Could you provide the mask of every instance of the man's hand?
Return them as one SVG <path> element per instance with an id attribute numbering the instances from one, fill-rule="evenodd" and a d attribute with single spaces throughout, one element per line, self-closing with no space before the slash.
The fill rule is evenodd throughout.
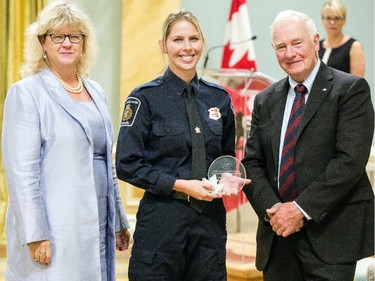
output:
<path id="1" fill-rule="evenodd" d="M 266 212 L 270 219 L 270 223 L 272 227 L 273 231 L 275 231 L 277 235 L 281 236 L 286 237 L 293 233 L 300 231 L 304 224 L 303 219 L 304 217 L 302 213 L 298 208 L 293 202 L 283 203 L 274 205 L 271 209 L 267 209 Z"/>

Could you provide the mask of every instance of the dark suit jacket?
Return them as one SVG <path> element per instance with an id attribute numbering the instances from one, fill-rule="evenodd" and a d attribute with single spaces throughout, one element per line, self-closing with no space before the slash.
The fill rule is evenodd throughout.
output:
<path id="1" fill-rule="evenodd" d="M 295 153 L 295 170 L 299 195 L 295 200 L 299 206 L 311 216 L 312 220 L 306 221 L 304 228 L 313 248 L 321 259 L 329 264 L 351 262 L 373 254 L 374 250 L 374 194 L 365 170 L 371 147 L 374 130 L 374 110 L 372 105 L 368 83 L 364 79 L 338 71 L 321 63 L 310 93 L 301 119 Z M 256 96 L 252 116 L 250 136 L 247 142 L 245 157 L 243 161 L 252 183 L 244 188 L 246 195 L 259 218 L 257 237 L 257 250 L 256 265 L 259 270 L 263 270 L 267 263 L 275 234 L 265 218 L 266 209 L 281 201 L 278 192 L 277 182 L 278 170 L 279 146 L 283 115 L 289 86 L 288 79 L 284 78 L 272 85 Z"/>

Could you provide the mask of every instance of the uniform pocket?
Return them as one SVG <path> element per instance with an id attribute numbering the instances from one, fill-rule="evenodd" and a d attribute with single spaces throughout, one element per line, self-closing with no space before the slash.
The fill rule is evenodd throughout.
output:
<path id="1" fill-rule="evenodd" d="M 186 142 L 185 138 L 186 138 L 184 131 L 184 126 L 176 122 L 170 121 L 165 122 L 154 122 L 152 125 L 152 133 L 150 136 L 148 144 L 151 149 L 160 153 L 160 149 L 163 148 L 168 147 L 168 150 L 164 149 L 163 152 L 164 157 L 173 157 L 179 152 L 181 148 L 181 144 Z"/>
<path id="2" fill-rule="evenodd" d="M 183 133 L 183 129 L 181 125 L 174 122 L 159 122 L 153 124 L 153 131 L 154 135 L 159 137 L 174 136 L 179 135 Z"/>
<path id="3" fill-rule="evenodd" d="M 133 251 L 132 253 L 132 257 L 137 260 L 145 264 L 152 264 L 154 259 L 155 251 L 150 251 L 141 250 L 137 251 Z"/>
<path id="4" fill-rule="evenodd" d="M 181 256 L 181 254 L 167 253 L 160 252 L 154 251 L 148 251 L 137 249 L 139 250 L 133 250 L 129 265 L 129 280 L 165 281 L 172 280 L 182 280 L 183 269 L 185 261 Z"/>
<path id="5" fill-rule="evenodd" d="M 213 123 L 214 122 L 209 122 L 211 123 L 208 123 L 209 128 L 212 133 L 215 137 L 220 137 L 221 139 L 222 133 L 222 127 L 221 123 L 217 122 Z"/>
<path id="6" fill-rule="evenodd" d="M 221 122 L 216 121 L 214 122 L 208 122 L 207 124 L 209 129 L 206 134 L 205 137 L 206 142 L 210 144 L 206 145 L 206 150 L 207 154 L 212 155 L 221 155 L 221 148 L 222 150 L 221 144 L 223 131 Z"/>

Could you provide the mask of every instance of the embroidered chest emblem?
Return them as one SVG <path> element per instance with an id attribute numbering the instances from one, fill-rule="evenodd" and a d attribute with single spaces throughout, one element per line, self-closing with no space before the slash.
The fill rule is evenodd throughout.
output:
<path id="1" fill-rule="evenodd" d="M 215 120 L 219 120 L 221 118 L 221 114 L 219 108 L 215 107 L 214 107 L 212 108 L 211 108 L 208 110 L 209 114 L 209 118 Z"/>

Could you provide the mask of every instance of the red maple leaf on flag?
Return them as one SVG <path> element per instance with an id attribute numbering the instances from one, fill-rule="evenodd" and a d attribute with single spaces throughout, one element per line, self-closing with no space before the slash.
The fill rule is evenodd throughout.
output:
<path id="1" fill-rule="evenodd" d="M 255 72 L 256 70 L 255 54 L 250 23 L 246 0 L 232 0 L 232 3 L 226 28 L 225 39 L 225 44 L 223 52 L 221 69 L 226 69 L 230 68 L 235 69 L 242 69 Z M 246 107 L 249 100 L 249 96 L 244 96 L 240 94 L 241 88 L 234 88 L 223 86 L 226 88 L 232 99 L 232 103 L 236 114 L 236 158 L 242 161 L 244 154 L 244 146 L 246 141 L 242 135 L 242 123 L 249 113 Z M 246 197 L 241 190 L 237 198 L 223 198 L 224 204 L 227 211 L 235 210 L 240 204 L 247 202 Z"/>
<path id="2" fill-rule="evenodd" d="M 252 40 L 252 36 L 246 0 L 233 0 L 232 3 L 228 21 L 226 28 L 225 39 L 225 45 L 222 60 L 221 68 L 230 68 L 245 69 L 253 71 L 257 71 L 256 67 L 254 46 Z"/>
<path id="3" fill-rule="evenodd" d="M 256 61 L 255 60 L 254 39 L 257 39 L 252 34 L 246 0 L 232 0 L 232 3 L 226 28 L 224 46 L 221 69 L 216 76 L 220 83 L 227 91 L 231 97 L 233 107 L 236 117 L 236 159 L 243 160 L 246 142 L 250 132 L 251 116 L 254 99 L 257 93 L 263 90 L 274 82 L 272 78 L 257 71 Z M 227 212 L 234 210 L 238 211 L 238 206 L 248 201 L 242 190 L 237 197 L 223 197 L 224 204 Z M 221 46 L 215 46 L 211 48 L 216 48 Z"/>

